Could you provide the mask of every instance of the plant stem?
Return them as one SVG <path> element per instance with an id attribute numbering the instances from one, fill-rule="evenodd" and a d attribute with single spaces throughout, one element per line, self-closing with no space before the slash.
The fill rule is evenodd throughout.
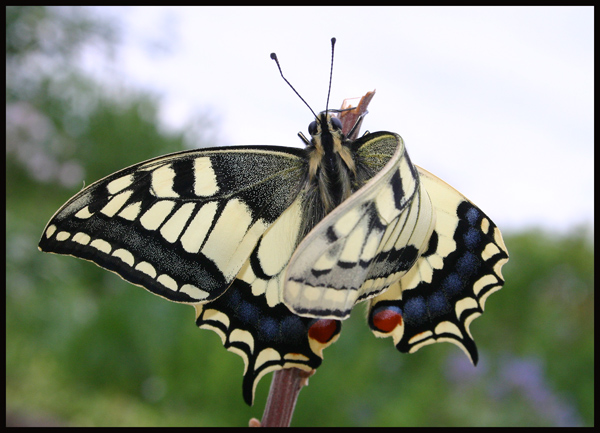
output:
<path id="1" fill-rule="evenodd" d="M 308 378 L 315 372 L 313 370 L 309 372 L 296 368 L 290 368 L 279 370 L 274 372 L 268 398 L 261 423 L 254 419 L 250 421 L 250 426 L 273 427 L 289 427 L 295 406 L 299 393 L 303 386 L 308 385 Z"/>

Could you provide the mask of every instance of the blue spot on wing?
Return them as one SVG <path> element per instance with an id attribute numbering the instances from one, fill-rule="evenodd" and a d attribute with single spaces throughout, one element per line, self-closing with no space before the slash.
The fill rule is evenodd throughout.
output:
<path id="1" fill-rule="evenodd" d="M 472 250 L 478 247 L 478 246 L 482 240 L 482 235 L 481 231 L 475 228 L 471 227 L 464 232 L 463 239 L 466 248 Z"/>
<path id="2" fill-rule="evenodd" d="M 413 298 L 406 301 L 401 309 L 405 312 L 403 317 L 407 325 L 420 326 L 424 321 L 427 318 L 426 313 L 426 305 L 425 301 L 422 297 L 418 296 Z"/>
<path id="3" fill-rule="evenodd" d="M 448 298 L 444 293 L 440 292 L 435 292 L 427 298 L 427 305 L 429 314 L 435 316 L 440 316 L 451 312 L 452 308 Z"/>
<path id="4" fill-rule="evenodd" d="M 473 253 L 468 251 L 459 258 L 456 263 L 456 271 L 461 278 L 466 279 L 470 277 L 474 274 L 480 269 L 481 261 L 478 256 Z"/>
<path id="5" fill-rule="evenodd" d="M 474 226 L 476 225 L 481 215 L 481 213 L 476 207 L 472 206 L 471 206 L 469 210 L 465 213 L 465 218 L 469 224 L 469 225 Z"/>
<path id="6" fill-rule="evenodd" d="M 449 274 L 445 277 L 441 283 L 441 288 L 443 293 L 447 293 L 450 297 L 459 294 L 464 288 L 464 283 L 457 273 L 453 272 L 453 273 Z"/>

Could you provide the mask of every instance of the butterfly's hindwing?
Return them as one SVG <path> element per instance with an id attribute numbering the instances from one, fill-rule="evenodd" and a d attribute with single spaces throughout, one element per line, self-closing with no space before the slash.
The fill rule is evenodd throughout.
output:
<path id="1" fill-rule="evenodd" d="M 402 352 L 414 352 L 424 345 L 445 341 L 457 344 L 476 364 L 478 357 L 477 350 L 469 329 L 471 321 L 483 313 L 485 301 L 490 294 L 500 289 L 504 282 L 500 269 L 508 261 L 508 254 L 499 230 L 485 214 L 457 191 L 425 170 L 419 168 L 421 182 L 429 193 L 436 212 L 436 224 L 426 249 L 408 273 L 386 291 L 369 302 L 369 323 L 375 335 L 382 337 L 393 336 L 395 346 Z"/>
<path id="2" fill-rule="evenodd" d="M 123 278 L 170 300 L 178 302 L 205 302 L 220 296 L 233 280 L 265 231 L 290 205 L 297 195 L 305 172 L 302 149 L 258 147 L 210 149 L 182 152 L 155 159 L 124 169 L 85 188 L 58 211 L 47 225 L 40 243 L 40 250 L 84 258 L 118 274 Z"/>
<path id="3" fill-rule="evenodd" d="M 253 401 L 255 389 L 260 379 L 269 372 L 283 368 L 295 367 L 308 371 L 315 369 L 321 364 L 323 349 L 333 343 L 338 336 L 341 329 L 341 322 L 333 322 L 324 324 L 330 327 L 325 338 L 311 336 L 311 327 L 324 321 L 299 316 L 292 313 L 282 304 L 269 307 L 264 296 L 253 296 L 251 286 L 244 281 L 236 279 L 223 295 L 209 304 L 196 304 L 197 316 L 197 325 L 202 328 L 213 330 L 219 334 L 225 348 L 241 356 L 245 365 L 243 388 L 244 399 L 250 406 Z"/>

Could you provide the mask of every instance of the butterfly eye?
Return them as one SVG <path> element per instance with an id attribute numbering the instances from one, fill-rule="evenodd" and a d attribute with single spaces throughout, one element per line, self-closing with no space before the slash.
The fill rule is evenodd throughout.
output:
<path id="1" fill-rule="evenodd" d="M 317 132 L 317 125 L 316 121 L 314 121 L 309 124 L 308 129 L 309 133 L 311 136 L 316 134 Z"/>
<path id="2" fill-rule="evenodd" d="M 340 130 L 342 129 L 342 125 L 341 121 L 337 118 L 336 117 L 332 117 L 331 119 L 331 123 L 334 129 L 336 130 Z"/>

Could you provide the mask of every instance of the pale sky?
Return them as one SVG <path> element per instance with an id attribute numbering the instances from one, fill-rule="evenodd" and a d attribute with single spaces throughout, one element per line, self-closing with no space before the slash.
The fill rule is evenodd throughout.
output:
<path id="1" fill-rule="evenodd" d="M 577 224 L 593 222 L 593 7 L 159 7 L 93 8 L 93 12 L 120 21 L 125 37 L 111 68 L 98 63 L 93 51 L 85 58 L 85 67 L 106 82 L 122 78 L 128 86 L 150 90 L 162 97 L 161 115 L 166 127 L 180 128 L 199 114 L 208 112 L 217 122 L 217 145 L 252 144 L 303 146 L 296 134 L 313 120 L 309 110 L 283 81 L 268 54 L 276 51 L 286 77 L 317 113 L 325 108 L 331 55 L 330 38 L 337 37 L 330 107 L 338 108 L 344 98 L 360 96 L 370 90 L 377 89 L 362 130 L 396 132 L 404 138 L 411 160 L 451 184 L 479 206 L 503 231 L 534 227 L 563 231 Z"/>

